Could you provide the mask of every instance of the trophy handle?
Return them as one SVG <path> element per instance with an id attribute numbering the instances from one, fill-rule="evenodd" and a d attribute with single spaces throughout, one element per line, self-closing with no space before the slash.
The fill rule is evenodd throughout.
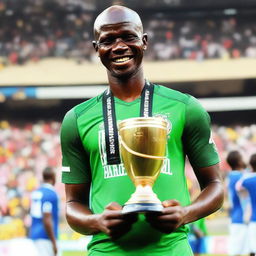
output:
<path id="1" fill-rule="evenodd" d="M 121 135 L 120 137 L 120 141 L 122 145 L 128 152 L 137 156 L 151 159 L 161 160 L 165 160 L 166 158 L 166 157 L 150 155 L 137 152 L 128 147 L 126 143 L 123 141 Z"/>

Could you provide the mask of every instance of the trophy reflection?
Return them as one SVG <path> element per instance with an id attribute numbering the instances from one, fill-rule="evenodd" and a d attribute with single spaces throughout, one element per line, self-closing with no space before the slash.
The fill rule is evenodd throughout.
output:
<path id="1" fill-rule="evenodd" d="M 163 208 L 161 202 L 153 191 L 152 188 L 160 172 L 164 160 L 165 160 L 168 129 L 168 124 L 166 120 L 160 117 L 140 117 L 138 118 L 132 118 L 121 121 L 118 126 L 119 130 L 120 146 L 121 155 L 123 163 L 129 177 L 130 177 L 136 188 L 135 192 L 131 196 L 129 200 L 125 204 L 123 208 L 123 213 L 142 212 L 146 212 L 150 211 L 155 212 L 160 212 Z"/>

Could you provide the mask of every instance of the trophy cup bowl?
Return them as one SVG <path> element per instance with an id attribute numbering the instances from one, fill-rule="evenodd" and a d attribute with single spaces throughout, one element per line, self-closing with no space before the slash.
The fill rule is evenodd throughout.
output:
<path id="1" fill-rule="evenodd" d="M 161 212 L 163 208 L 161 202 L 153 191 L 152 188 L 160 172 L 163 162 L 166 157 L 166 147 L 168 131 L 168 124 L 166 120 L 160 117 L 141 117 L 137 118 L 131 118 L 121 121 L 118 126 L 119 134 L 121 157 L 125 168 L 128 175 L 131 179 L 136 188 L 135 192 L 131 196 L 129 200 L 125 204 L 122 212 L 125 214 L 135 212 Z"/>

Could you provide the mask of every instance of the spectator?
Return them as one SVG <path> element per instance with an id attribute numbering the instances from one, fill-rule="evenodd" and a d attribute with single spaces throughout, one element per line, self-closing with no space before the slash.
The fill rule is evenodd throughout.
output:
<path id="1" fill-rule="evenodd" d="M 247 239 L 247 226 L 244 220 L 244 215 L 243 202 L 236 189 L 236 184 L 242 177 L 246 166 L 242 157 L 239 151 L 230 151 L 227 157 L 227 161 L 230 166 L 232 170 L 229 172 L 227 182 L 230 204 L 231 204 L 230 215 L 231 225 L 230 223 L 229 246 L 229 255 L 232 256 L 237 255 L 241 255 L 245 252 L 245 248 Z"/>
<path id="2" fill-rule="evenodd" d="M 201 218 L 195 222 L 191 223 L 190 227 L 189 240 L 192 250 L 195 256 L 198 256 L 207 252 L 206 245 L 206 239 L 207 233 L 208 235 L 207 228 L 205 222 L 205 218 Z"/>
<path id="3" fill-rule="evenodd" d="M 249 194 L 250 198 L 251 208 L 251 216 L 249 225 L 248 230 L 249 246 L 250 256 L 255 256 L 256 254 L 256 189 L 255 191 L 256 183 L 256 154 L 253 154 L 250 158 L 250 163 L 252 170 L 252 174 L 241 180 L 241 188 L 243 188 L 247 190 Z"/>

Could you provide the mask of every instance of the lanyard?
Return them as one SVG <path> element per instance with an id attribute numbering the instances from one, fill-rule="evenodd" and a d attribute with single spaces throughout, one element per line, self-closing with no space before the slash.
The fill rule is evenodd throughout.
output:
<path id="1" fill-rule="evenodd" d="M 114 98 L 109 88 L 103 94 L 103 114 L 104 122 L 105 136 L 105 140 L 107 159 L 107 164 L 110 165 L 119 164 L 121 163 L 120 159 L 119 144 L 117 124 L 116 118 Z M 141 94 L 140 111 L 140 117 L 148 117 L 152 116 L 153 96 L 154 89 L 154 85 L 146 81 L 143 89 Z"/>

